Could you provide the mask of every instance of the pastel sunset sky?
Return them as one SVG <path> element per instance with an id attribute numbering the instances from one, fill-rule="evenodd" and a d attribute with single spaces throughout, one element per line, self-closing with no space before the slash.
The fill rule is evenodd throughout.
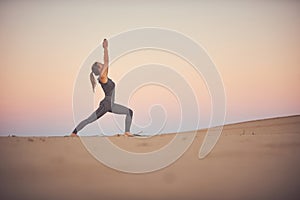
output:
<path id="1" fill-rule="evenodd" d="M 67 135 L 72 131 L 75 125 L 72 108 L 74 84 L 82 64 L 92 51 L 101 44 L 102 40 L 128 30 L 144 27 L 158 27 L 174 30 L 191 38 L 204 48 L 216 66 L 222 78 L 226 94 L 226 123 L 230 123 L 257 119 L 300 114 L 300 1 L 209 1 L 205 2 L 188 0 L 184 1 L 124 1 L 120 0 L 100 1 L 38 1 L 30 0 L 24 1 L 13 0 L 0 2 L 0 90 L 0 136 L 13 135 Z M 183 70 L 186 63 L 172 55 L 155 51 L 136 52 L 116 60 L 115 65 L 127 66 L 128 68 L 152 61 L 166 64 L 189 77 L 198 98 L 203 121 L 208 121 L 211 109 L 209 95 L 204 83 L 191 71 Z M 148 112 L 152 105 L 162 104 L 169 113 L 170 125 L 178 126 L 180 112 L 176 98 L 172 94 L 157 86 L 153 85 L 136 92 L 128 102 L 121 102 L 134 109 L 135 113 L 134 124 L 144 127 L 151 122 Z M 105 133 L 109 135 L 117 131 L 109 127 L 109 115 L 99 121 Z M 98 85 L 95 97 L 95 107 L 104 95 Z M 158 131 L 161 122 L 151 119 L 154 124 L 148 131 Z M 120 72 L 112 69 L 110 76 L 118 83 Z M 164 132 L 174 131 L 167 127 Z M 98 61 L 102 61 L 101 55 Z M 87 85 L 89 81 L 87 73 Z"/>

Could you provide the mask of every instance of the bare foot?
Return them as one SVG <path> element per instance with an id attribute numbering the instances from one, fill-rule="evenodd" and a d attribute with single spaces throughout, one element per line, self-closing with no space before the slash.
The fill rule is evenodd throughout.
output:
<path id="1" fill-rule="evenodd" d="M 72 137 L 79 137 L 77 134 L 73 133 L 69 136 Z"/>
<path id="2" fill-rule="evenodd" d="M 125 132 L 124 135 L 130 137 L 134 137 L 134 135 L 129 132 Z"/>

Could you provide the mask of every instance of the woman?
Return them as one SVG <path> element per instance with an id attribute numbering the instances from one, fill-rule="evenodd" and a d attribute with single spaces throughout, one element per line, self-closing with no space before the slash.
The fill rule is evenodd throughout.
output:
<path id="1" fill-rule="evenodd" d="M 71 135 L 76 137 L 78 132 L 88 124 L 94 122 L 106 113 L 109 112 L 117 114 L 121 114 L 126 115 L 125 122 L 125 134 L 123 135 L 130 136 L 134 136 L 130 132 L 130 128 L 132 120 L 133 112 L 132 110 L 124 106 L 114 103 L 114 95 L 115 84 L 108 76 L 108 61 L 109 63 L 108 54 L 108 42 L 105 38 L 102 43 L 104 50 L 104 64 L 96 62 L 92 65 L 92 71 L 90 74 L 90 78 L 93 90 L 94 91 L 96 85 L 96 81 L 94 75 L 99 76 L 98 80 L 105 94 L 105 98 L 101 101 L 97 110 L 85 120 L 81 121 L 73 131 Z"/>

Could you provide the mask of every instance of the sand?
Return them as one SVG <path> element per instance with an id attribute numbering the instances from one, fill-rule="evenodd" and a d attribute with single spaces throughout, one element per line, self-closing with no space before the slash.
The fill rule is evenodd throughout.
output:
<path id="1" fill-rule="evenodd" d="M 150 173 L 134 174 L 119 172 L 104 165 L 95 159 L 86 149 L 79 138 L 61 137 L 0 137 L 0 144 L 0 199 L 132 199 L 205 199 L 209 200 L 220 199 L 263 199 L 300 199 L 300 116 L 278 118 L 242 123 L 226 126 L 217 144 L 209 156 L 202 160 L 198 159 L 199 148 L 203 141 L 205 130 L 199 131 L 193 143 L 181 158 L 171 165 L 163 169 Z M 173 139 L 174 134 L 170 134 L 144 139 L 121 137 L 114 137 L 110 138 L 113 143 L 128 150 L 138 152 L 145 152 L 157 149 Z"/>

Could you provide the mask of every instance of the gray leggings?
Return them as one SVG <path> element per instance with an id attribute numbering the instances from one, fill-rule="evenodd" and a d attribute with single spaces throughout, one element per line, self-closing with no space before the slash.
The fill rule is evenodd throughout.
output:
<path id="1" fill-rule="evenodd" d="M 74 129 L 73 133 L 76 133 L 82 129 L 87 125 L 95 121 L 105 114 L 105 113 L 110 112 L 116 114 L 121 114 L 126 115 L 125 122 L 125 132 L 130 132 L 130 128 L 132 120 L 133 115 L 133 111 L 130 109 L 124 106 L 118 104 L 112 103 L 108 100 L 105 100 L 101 101 L 99 106 L 97 110 L 91 114 L 88 118 L 80 122 L 76 128 Z"/>

